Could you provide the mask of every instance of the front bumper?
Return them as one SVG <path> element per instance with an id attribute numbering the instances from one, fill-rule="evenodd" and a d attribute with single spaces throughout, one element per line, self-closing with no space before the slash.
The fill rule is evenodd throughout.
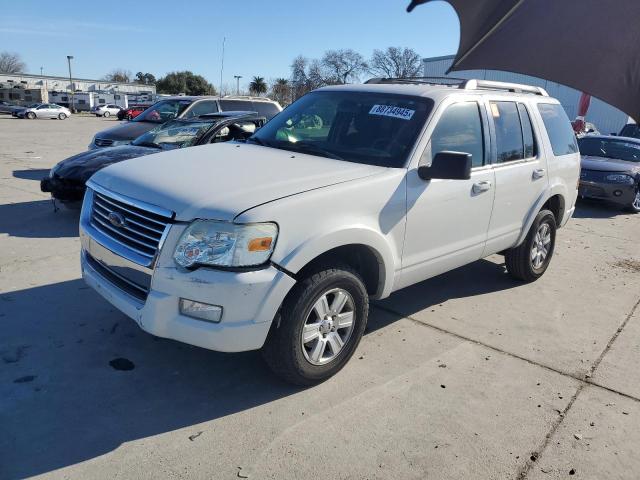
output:
<path id="1" fill-rule="evenodd" d="M 52 197 L 63 202 L 81 202 L 83 198 L 86 188 L 85 183 L 57 178 L 45 177 L 40 182 L 40 188 L 42 192 L 51 193 Z"/>
<path id="2" fill-rule="evenodd" d="M 602 200 L 622 205 L 630 205 L 634 201 L 638 185 L 619 184 L 600 182 L 587 181 L 581 180 L 579 184 L 578 195 L 582 198 L 588 198 Z"/>
<path id="3" fill-rule="evenodd" d="M 217 351 L 235 352 L 259 349 L 264 344 L 272 322 L 285 297 L 295 282 L 293 278 L 271 265 L 259 270 L 237 272 L 204 268 L 188 271 L 177 267 L 172 259 L 172 247 L 186 226 L 178 224 L 172 225 L 165 241 L 169 247 L 162 250 L 152 269 L 149 290 L 145 298 L 138 298 L 117 285 L 95 266 L 95 260 L 106 263 L 113 262 L 115 254 L 97 242 L 92 234 L 90 223 L 81 222 L 80 235 L 82 245 L 81 264 L 84 281 L 121 311 L 137 322 L 142 329 L 154 335 Z M 213 323 L 182 315 L 179 310 L 179 298 L 218 305 L 223 308 L 221 323 Z M 138 266 L 121 257 L 117 257 L 119 271 L 127 267 L 140 270 Z"/>

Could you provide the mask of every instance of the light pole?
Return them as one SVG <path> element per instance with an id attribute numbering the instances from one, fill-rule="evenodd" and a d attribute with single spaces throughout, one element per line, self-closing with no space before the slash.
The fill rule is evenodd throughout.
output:
<path id="1" fill-rule="evenodd" d="M 71 64 L 71 60 L 75 57 L 68 55 L 67 56 L 69 72 L 69 78 L 71 94 L 71 103 L 70 101 L 71 107 L 71 111 L 73 114 L 75 110 L 74 105 L 74 91 L 72 77 Z"/>
<path id="2" fill-rule="evenodd" d="M 236 78 L 237 85 L 236 94 L 239 95 L 239 80 L 244 77 L 238 75 L 234 75 L 235 80 Z"/>
<path id="3" fill-rule="evenodd" d="M 40 74 L 42 77 L 43 73 L 43 68 L 41 65 L 40 70 Z"/>

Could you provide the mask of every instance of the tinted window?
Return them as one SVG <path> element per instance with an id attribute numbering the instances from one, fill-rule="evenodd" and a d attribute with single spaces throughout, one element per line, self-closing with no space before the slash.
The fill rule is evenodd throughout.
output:
<path id="1" fill-rule="evenodd" d="M 253 106 L 253 110 L 264 116 L 269 120 L 281 111 L 278 108 L 275 104 L 268 102 L 252 102 Z"/>
<path id="2" fill-rule="evenodd" d="M 519 115 L 516 103 L 512 102 L 492 102 L 490 105 L 496 132 L 496 137 L 497 159 L 498 163 L 502 163 L 517 160 L 524 158 L 524 149 L 523 138 Z"/>
<path id="3" fill-rule="evenodd" d="M 519 103 L 518 106 L 522 128 L 524 147 L 524 157 L 529 158 L 534 157 L 537 153 L 531 120 L 529 115 L 527 109 L 524 104 Z"/>
<path id="4" fill-rule="evenodd" d="M 476 167 L 484 165 L 484 145 L 482 123 L 478 104 L 474 102 L 455 103 L 448 107 L 441 117 L 431 136 L 431 147 L 430 152 L 432 158 L 438 153 L 444 151 L 454 151 L 472 154 L 472 166 Z"/>
<path id="5" fill-rule="evenodd" d="M 192 103 L 191 100 L 186 100 L 179 99 L 177 100 L 163 100 L 146 109 L 144 112 L 133 119 L 134 122 L 143 121 L 157 123 L 163 123 L 169 120 L 179 117 L 188 107 Z"/>
<path id="6" fill-rule="evenodd" d="M 222 111 L 254 111 L 253 103 L 249 100 L 226 100 L 222 99 L 220 102 L 220 107 Z"/>
<path id="7" fill-rule="evenodd" d="M 640 129 L 637 124 L 626 124 L 622 129 L 619 134 L 619 136 L 640 138 Z"/>
<path id="8" fill-rule="evenodd" d="M 538 104 L 538 108 L 542 117 L 552 148 L 554 155 L 559 156 L 578 152 L 578 149 L 574 132 L 567 116 L 562 106 L 558 104 Z"/>
<path id="9" fill-rule="evenodd" d="M 622 140 L 615 140 L 590 137 L 583 137 L 578 142 L 579 148 L 581 155 L 620 159 L 625 161 L 640 162 L 640 143 L 638 143 Z"/>
<path id="10" fill-rule="evenodd" d="M 184 118 L 188 118 L 195 117 L 206 114 L 219 112 L 216 101 L 212 100 L 207 100 L 205 101 L 201 101 L 196 103 L 185 113 Z"/>
<path id="11" fill-rule="evenodd" d="M 330 91 L 332 90 L 312 92 L 299 99 L 254 134 L 248 141 L 274 148 L 360 163 L 388 167 L 403 167 L 433 105 L 433 101 L 427 98 L 376 92 Z"/>

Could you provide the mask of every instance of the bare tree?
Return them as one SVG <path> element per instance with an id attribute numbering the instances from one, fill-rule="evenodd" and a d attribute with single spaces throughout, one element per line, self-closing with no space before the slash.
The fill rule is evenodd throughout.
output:
<path id="1" fill-rule="evenodd" d="M 332 50 L 326 51 L 321 60 L 321 65 L 326 71 L 327 80 L 331 83 L 345 84 L 353 81 L 357 81 L 359 74 L 367 70 L 367 64 L 361 54 L 351 49 L 341 49 L 339 50 Z"/>
<path id="2" fill-rule="evenodd" d="M 403 78 L 417 76 L 421 69 L 421 58 L 419 54 L 410 48 L 393 47 L 389 47 L 384 51 L 375 49 L 369 63 L 369 71 L 376 76 Z"/>
<path id="3" fill-rule="evenodd" d="M 293 61 L 290 67 L 291 69 L 291 74 L 290 81 L 293 97 L 297 99 L 309 91 L 308 86 L 308 79 L 307 72 L 309 60 L 306 58 L 299 54 Z"/>
<path id="4" fill-rule="evenodd" d="M 15 53 L 11 53 L 7 51 L 2 51 L 4 52 L 0 52 L 0 73 L 10 74 L 23 73 L 26 68 L 26 64 L 22 60 L 19 54 Z"/>
<path id="5" fill-rule="evenodd" d="M 116 68 L 109 72 L 104 78 L 105 81 L 116 82 L 130 82 L 133 74 L 129 71 L 121 68 Z"/>

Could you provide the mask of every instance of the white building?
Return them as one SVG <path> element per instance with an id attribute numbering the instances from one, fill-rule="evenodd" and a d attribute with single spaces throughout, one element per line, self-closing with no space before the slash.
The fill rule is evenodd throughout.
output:
<path id="1" fill-rule="evenodd" d="M 491 70 L 470 70 L 468 71 L 453 72 L 448 76 L 466 79 L 473 78 L 526 84 L 542 87 L 552 96 L 560 101 L 570 119 L 573 120 L 577 115 L 577 107 L 581 92 L 569 87 L 528 75 Z M 585 121 L 593 123 L 601 133 L 606 134 L 619 131 L 627 122 L 628 116 L 614 107 L 593 97 Z M 428 77 L 440 77 L 445 76 L 447 70 L 452 64 L 454 56 L 435 57 L 423 59 L 423 76 Z"/>
<path id="2" fill-rule="evenodd" d="M 109 103 L 114 103 L 123 107 L 133 104 L 150 104 L 156 101 L 156 86 L 128 82 L 112 82 L 101 80 L 79 79 L 73 78 L 71 83 L 68 77 L 22 74 L 0 74 L 0 100 L 18 104 L 26 104 L 40 102 L 49 102 L 67 106 L 71 105 L 71 92 L 73 91 L 75 108 L 79 110 L 89 110 L 94 106 Z"/>

